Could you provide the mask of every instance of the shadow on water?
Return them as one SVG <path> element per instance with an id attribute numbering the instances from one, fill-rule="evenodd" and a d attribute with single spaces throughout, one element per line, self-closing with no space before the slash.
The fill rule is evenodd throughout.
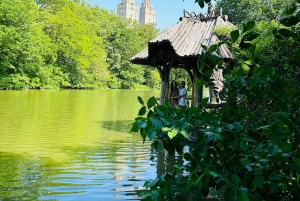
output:
<path id="1" fill-rule="evenodd" d="M 131 130 L 132 122 L 133 124 L 134 120 L 126 120 L 120 121 L 122 120 L 119 120 L 115 121 L 100 121 L 96 122 L 103 128 L 112 131 L 122 132 L 129 133 Z"/>

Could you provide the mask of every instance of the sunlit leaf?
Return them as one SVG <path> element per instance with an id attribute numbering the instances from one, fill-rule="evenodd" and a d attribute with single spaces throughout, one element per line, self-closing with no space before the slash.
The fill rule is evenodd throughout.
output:
<path id="1" fill-rule="evenodd" d="M 241 69 L 242 67 L 243 71 L 248 72 L 250 71 L 250 67 L 246 64 L 245 63 L 241 63 Z"/>
<path id="2" fill-rule="evenodd" d="M 190 137 L 188 133 L 184 130 L 180 131 L 180 132 L 185 138 L 190 139 Z"/>
<path id="3" fill-rule="evenodd" d="M 172 129 L 174 130 L 169 131 L 168 134 L 169 138 L 172 139 L 178 134 L 178 130 Z"/>

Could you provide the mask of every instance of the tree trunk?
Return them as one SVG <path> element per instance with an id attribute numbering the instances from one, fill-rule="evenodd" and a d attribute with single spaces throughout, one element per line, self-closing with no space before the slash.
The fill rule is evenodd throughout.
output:
<path id="1" fill-rule="evenodd" d="M 198 66 L 192 66 L 193 70 L 193 85 L 192 106 L 194 107 L 198 107 L 200 102 L 202 101 L 203 95 L 203 86 L 198 86 L 197 84 L 197 80 L 201 80 L 201 75 L 197 67 Z"/>

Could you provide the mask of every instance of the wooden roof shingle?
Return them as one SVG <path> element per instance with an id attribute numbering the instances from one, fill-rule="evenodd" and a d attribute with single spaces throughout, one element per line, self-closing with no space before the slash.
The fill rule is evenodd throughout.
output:
<path id="1" fill-rule="evenodd" d="M 216 35 L 211 32 L 218 26 L 235 26 L 223 18 L 225 17 L 219 16 L 215 17 L 208 18 L 202 19 L 198 19 L 190 17 L 185 17 L 180 21 L 153 39 L 148 42 L 148 47 L 131 58 L 130 57 L 130 62 L 137 64 L 150 65 L 154 66 L 162 64 L 164 54 L 162 54 L 162 51 L 166 51 L 162 47 L 166 48 L 167 46 L 168 51 L 172 50 L 177 59 L 174 65 L 181 65 L 182 62 L 183 66 L 185 60 L 193 58 L 197 58 L 204 50 L 201 45 L 212 46 L 210 45 L 218 44 L 220 41 Z M 232 58 L 233 56 L 229 49 L 228 49 L 224 43 L 219 49 L 220 49 L 219 53 L 221 58 L 228 59 Z"/>

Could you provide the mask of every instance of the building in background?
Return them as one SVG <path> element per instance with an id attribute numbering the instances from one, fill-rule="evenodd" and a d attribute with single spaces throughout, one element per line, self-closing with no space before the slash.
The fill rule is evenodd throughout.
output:
<path id="1" fill-rule="evenodd" d="M 155 14 L 156 14 L 154 9 L 150 1 L 151 0 L 144 0 L 142 3 L 140 10 L 140 14 L 139 23 L 142 24 L 148 24 L 155 23 Z"/>
<path id="2" fill-rule="evenodd" d="M 137 20 L 138 12 L 138 6 L 135 2 L 135 0 L 122 0 L 122 1 L 119 5 L 118 3 L 117 14 L 124 20 L 130 18 L 136 20 Z M 156 13 L 150 1 L 151 0 L 143 0 L 142 5 L 141 3 L 139 22 L 141 24 L 146 24 L 155 23 L 155 19 Z"/>
<path id="3" fill-rule="evenodd" d="M 117 14 L 124 20 L 130 18 L 136 20 L 137 20 L 138 9 L 138 5 L 135 2 L 135 0 L 121 0 L 123 1 L 119 4 L 118 5 L 117 10 Z"/>

